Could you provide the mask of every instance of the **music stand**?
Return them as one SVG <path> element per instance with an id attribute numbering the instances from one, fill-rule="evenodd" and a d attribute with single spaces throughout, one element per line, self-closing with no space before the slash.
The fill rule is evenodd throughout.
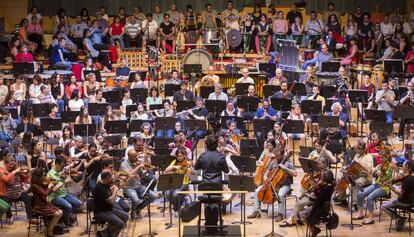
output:
<path id="1" fill-rule="evenodd" d="M 43 132 L 50 131 L 61 131 L 62 129 L 62 121 L 59 117 L 59 119 L 45 118 L 40 119 L 41 125 L 40 127 Z"/>
<path id="2" fill-rule="evenodd" d="M 175 92 L 180 90 L 181 86 L 182 85 L 170 84 L 165 84 L 164 87 L 165 90 L 164 93 L 166 97 L 174 96 L 174 94 Z"/>
<path id="3" fill-rule="evenodd" d="M 127 133 L 127 120 L 118 120 L 116 121 L 107 121 L 105 125 L 105 130 L 106 130 L 108 134 L 120 134 Z"/>
<path id="4" fill-rule="evenodd" d="M 362 103 L 363 104 L 368 102 L 368 91 L 366 90 L 357 90 L 352 89 L 348 90 L 348 95 L 351 102 L 352 103 L 356 103 L 357 105 L 357 121 L 360 119 L 360 123 L 361 131 L 360 136 L 362 136 L 363 132 L 363 121 L 361 117 L 359 116 L 361 115 L 363 111 L 359 111 L 359 108 L 358 103 Z M 358 121 L 357 123 L 356 121 L 357 127 L 357 134 L 359 130 Z"/>
<path id="5" fill-rule="evenodd" d="M 299 134 L 304 133 L 304 122 L 301 120 L 287 120 L 285 124 L 283 126 L 283 130 L 285 133 L 294 134 Z M 295 167 L 295 139 L 292 139 L 293 142 L 292 147 L 293 145 L 292 151 L 293 149 L 293 164 Z"/>
<path id="6" fill-rule="evenodd" d="M 332 112 L 331 106 L 332 108 L 333 103 L 338 102 L 338 100 L 336 99 L 329 98 L 325 100 L 327 101 L 326 102 L 324 110 L 326 112 Z"/>
<path id="7" fill-rule="evenodd" d="M 110 90 L 112 91 L 107 91 L 103 92 L 103 96 L 109 104 L 110 104 L 114 107 L 118 107 L 121 103 L 122 98 L 122 94 L 121 91 L 117 90 Z"/>
<path id="8" fill-rule="evenodd" d="M 77 135 L 83 137 L 87 137 L 94 136 L 96 133 L 96 125 L 94 124 L 75 124 L 74 127 L 74 135 Z"/>
<path id="9" fill-rule="evenodd" d="M 159 149 L 162 150 L 160 149 L 168 150 L 170 148 L 169 145 L 169 144 L 173 142 L 173 138 L 159 138 L 155 137 L 154 142 L 154 147 L 155 149 Z"/>
<path id="10" fill-rule="evenodd" d="M 205 108 L 211 113 L 217 114 L 220 115 L 226 108 L 226 101 L 220 100 L 205 100 Z"/>
<path id="11" fill-rule="evenodd" d="M 148 218 L 149 232 L 146 234 L 139 235 L 138 237 L 152 237 L 158 234 L 156 232 L 152 232 L 151 227 L 151 211 L 150 206 L 152 205 L 147 205 L 148 214 Z M 145 200 L 149 200 L 149 196 L 148 196 L 150 189 L 150 188 L 154 182 L 156 182 L 155 178 L 154 180 L 153 178 L 150 183 L 147 186 L 147 187 L 142 195 L 143 199 Z"/>
<path id="12" fill-rule="evenodd" d="M 259 63 L 258 68 L 261 73 L 265 73 L 269 75 L 270 74 L 274 73 L 276 70 L 276 64 L 274 63 Z"/>
<path id="13" fill-rule="evenodd" d="M 200 86 L 200 95 L 203 99 L 207 99 L 211 93 L 213 93 L 215 90 L 214 86 Z"/>
<path id="14" fill-rule="evenodd" d="M 241 149 L 243 147 L 259 147 L 259 145 L 257 139 L 253 138 L 249 139 L 241 139 L 240 144 Z"/>
<path id="15" fill-rule="evenodd" d="M 165 131 L 169 129 L 173 129 L 175 127 L 175 123 L 178 121 L 177 118 L 171 117 L 155 117 L 155 130 L 161 130 Z"/>
<path id="16" fill-rule="evenodd" d="M 14 62 L 13 65 L 12 73 L 15 74 L 34 74 L 34 65 L 33 63 L 19 62 Z"/>
<path id="17" fill-rule="evenodd" d="M 148 89 L 146 88 L 133 88 L 131 89 L 130 90 L 130 94 L 131 98 L 135 100 L 136 103 L 140 102 L 144 104 L 146 104 L 146 99 L 148 96 Z"/>
<path id="18" fill-rule="evenodd" d="M 202 72 L 202 64 L 185 64 L 184 63 L 183 68 L 184 73 L 190 74 L 192 73 L 197 74 L 201 74 Z"/>
<path id="19" fill-rule="evenodd" d="M 34 104 L 32 105 L 33 111 L 33 117 L 47 117 L 49 112 L 49 104 L 47 103 L 41 103 L 39 104 Z"/>
<path id="20" fill-rule="evenodd" d="M 148 123 L 152 124 L 153 121 L 151 120 L 130 120 L 129 128 L 130 132 L 139 132 L 143 123 Z"/>
<path id="21" fill-rule="evenodd" d="M 102 79 L 101 74 L 99 70 L 84 70 L 83 72 L 84 78 L 86 78 L 88 74 L 92 73 L 93 74 L 95 75 L 97 83 L 98 82 L 102 82 Z"/>
<path id="22" fill-rule="evenodd" d="M 144 81 L 146 77 L 147 72 L 145 71 L 137 71 L 135 72 L 130 72 L 128 79 L 129 80 L 127 81 L 131 83 L 135 81 L 135 77 L 136 73 L 139 73 L 141 78 L 141 80 L 143 80 Z"/>
<path id="23" fill-rule="evenodd" d="M 270 85 L 266 84 L 265 86 L 264 84 L 262 88 L 264 97 L 267 98 L 271 97 L 274 93 L 281 90 L 280 86 L 272 85 Z"/>
<path id="24" fill-rule="evenodd" d="M 61 114 L 62 122 L 67 123 L 74 123 L 75 121 L 77 116 L 79 116 L 80 112 L 81 111 L 63 111 Z"/>
<path id="25" fill-rule="evenodd" d="M 307 158 L 299 158 L 299 161 L 304 172 L 307 173 L 312 173 L 316 172 L 320 170 L 318 166 L 318 162 Z"/>
<path id="26" fill-rule="evenodd" d="M 306 89 L 306 85 L 303 83 L 296 83 L 294 87 L 291 91 L 292 94 L 298 97 L 301 96 L 306 96 L 307 94 Z"/>
<path id="27" fill-rule="evenodd" d="M 195 102 L 193 101 L 176 101 L 177 105 L 176 109 L 178 113 L 179 112 L 180 112 L 184 110 L 188 110 L 194 108 L 195 106 Z"/>
<path id="28" fill-rule="evenodd" d="M 327 99 L 328 98 L 330 98 L 334 96 L 337 90 L 338 89 L 334 86 L 330 85 L 325 85 L 321 88 L 321 92 L 320 94 Z"/>
<path id="29" fill-rule="evenodd" d="M 151 104 L 150 106 L 149 104 L 149 109 L 152 110 L 158 110 L 163 109 L 163 104 Z"/>
<path id="30" fill-rule="evenodd" d="M 369 123 L 369 128 L 371 132 L 374 132 L 379 134 L 380 138 L 387 137 L 392 134 L 393 128 L 393 124 L 388 124 L 385 122 L 379 122 L 373 121 Z"/>
<path id="31" fill-rule="evenodd" d="M 238 168 L 241 175 L 244 175 L 244 173 L 254 173 L 256 169 L 256 159 L 252 158 L 249 156 L 231 156 L 231 159 L 235 166 Z"/>
<path id="32" fill-rule="evenodd" d="M 292 100 L 285 98 L 271 98 L 271 105 L 275 110 L 280 111 L 291 111 L 292 107 Z"/>
<path id="33" fill-rule="evenodd" d="M 318 117 L 318 123 L 319 127 L 324 128 L 335 128 L 339 127 L 339 116 L 322 116 Z"/>
<path id="34" fill-rule="evenodd" d="M 255 85 L 254 84 L 246 83 L 236 83 L 235 86 L 235 93 L 237 96 L 241 95 L 239 96 L 247 95 L 248 91 L 248 87 L 251 85 Z"/>
<path id="35" fill-rule="evenodd" d="M 303 100 L 301 103 L 301 112 L 309 115 L 314 114 L 321 114 L 322 112 L 322 101 L 316 100 Z"/>
<path id="36" fill-rule="evenodd" d="M 125 112 L 126 114 L 124 115 L 128 118 L 131 118 L 132 117 L 132 113 L 136 111 L 137 111 L 137 105 L 135 104 L 129 104 L 131 105 L 126 105 L 125 110 L 126 110 Z"/>
<path id="37" fill-rule="evenodd" d="M 220 118 L 221 128 L 226 129 L 227 129 L 227 126 L 226 121 L 231 120 L 235 121 L 237 125 L 238 128 L 242 128 L 240 127 L 244 126 L 243 119 L 242 117 L 230 116 L 221 116 Z"/>
<path id="38" fill-rule="evenodd" d="M 190 132 L 193 133 L 198 130 L 206 130 L 206 120 L 190 119 L 186 119 L 185 121 L 184 119 L 184 124 L 188 131 L 192 131 Z"/>
<path id="39" fill-rule="evenodd" d="M 237 102 L 237 106 L 244 109 L 246 112 L 250 112 L 255 111 L 259 104 L 259 98 L 256 96 L 238 96 Z"/>
<path id="40" fill-rule="evenodd" d="M 403 60 L 395 59 L 385 59 L 384 61 L 383 59 L 383 64 L 384 70 L 385 72 L 389 72 L 391 75 L 395 73 L 400 73 L 404 72 L 404 62 Z"/>
<path id="41" fill-rule="evenodd" d="M 247 156 L 251 158 L 253 158 L 257 160 L 259 159 L 261 154 L 263 151 L 263 147 L 242 147 L 241 146 L 240 151 L 241 156 Z"/>
<path id="42" fill-rule="evenodd" d="M 89 103 L 88 106 L 88 110 L 90 115 L 93 116 L 103 116 L 105 113 L 106 109 L 109 104 L 107 103 Z"/>
<path id="43" fill-rule="evenodd" d="M 261 132 L 262 132 L 264 138 L 267 134 L 267 132 L 271 131 L 273 128 L 275 122 L 273 120 L 267 119 L 253 119 L 253 130 L 256 132 L 260 131 Z"/>
<path id="44" fill-rule="evenodd" d="M 299 156 L 302 157 L 308 157 L 309 155 L 314 149 L 313 147 L 302 146 L 298 147 L 300 148 Z"/>
<path id="45" fill-rule="evenodd" d="M 163 174 L 159 176 L 157 190 L 160 191 L 164 192 L 170 190 L 174 190 L 178 189 L 183 185 L 184 175 L 185 174 Z M 166 227 L 165 229 L 169 229 L 173 226 L 172 219 L 172 208 L 171 199 L 169 202 L 169 223 L 165 223 Z M 169 194 L 172 196 L 172 193 Z"/>
<path id="46" fill-rule="evenodd" d="M 338 61 L 329 61 L 327 62 L 322 62 L 321 67 L 321 72 L 329 72 L 333 73 L 334 72 L 338 72 L 340 67 L 340 62 Z"/>
<path id="47" fill-rule="evenodd" d="M 366 120 L 369 120 L 379 122 L 385 122 L 386 120 L 386 112 L 384 110 L 368 109 L 364 109 L 365 117 L 366 115 Z"/>
<path id="48" fill-rule="evenodd" d="M 414 110 L 412 106 L 402 105 L 396 105 L 398 106 L 394 107 L 394 118 L 400 118 L 402 122 L 403 121 L 409 119 L 414 119 Z M 403 138 L 402 145 L 404 148 L 405 142 L 405 137 L 403 132 Z M 407 134 L 410 134 L 409 130 Z M 400 125 L 401 127 L 401 122 Z"/>
<path id="49" fill-rule="evenodd" d="M 159 168 L 161 173 L 162 174 L 163 174 L 165 169 L 170 165 L 172 161 L 176 159 L 174 156 L 168 155 L 158 155 L 158 154 L 151 157 L 151 164 L 154 166 Z"/>
<path id="50" fill-rule="evenodd" d="M 254 192 L 256 188 L 253 177 L 246 176 L 240 175 L 229 175 L 229 189 L 233 191 L 241 191 Z M 246 210 L 245 199 L 245 195 L 243 192 L 241 195 L 241 208 L 240 221 L 236 222 L 232 222 L 232 224 L 243 224 L 244 232 L 245 233 L 246 233 L 245 224 L 247 224 L 251 222 L 246 222 Z"/>

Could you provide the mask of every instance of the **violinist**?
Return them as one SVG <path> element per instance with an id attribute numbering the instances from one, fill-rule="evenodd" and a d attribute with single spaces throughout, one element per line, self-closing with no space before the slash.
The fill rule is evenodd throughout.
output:
<path id="1" fill-rule="evenodd" d="M 367 146 L 367 153 L 372 155 L 376 162 L 376 164 L 381 164 L 381 160 L 379 156 L 379 153 L 382 148 L 383 148 L 384 144 L 384 142 L 379 140 L 379 134 L 377 133 L 372 133 L 371 136 L 371 141 Z"/>
<path id="2" fill-rule="evenodd" d="M 87 151 L 87 150 L 84 143 L 83 145 L 83 140 L 81 136 L 76 136 L 73 138 L 74 144 L 74 146 L 70 147 L 69 152 L 69 154 L 70 158 L 74 159 L 78 159 L 84 155 Z"/>
<path id="3" fill-rule="evenodd" d="M 33 172 L 31 180 L 31 187 L 33 195 L 32 199 L 33 201 L 33 210 L 40 215 L 50 218 L 49 224 L 48 224 L 46 232 L 46 236 L 50 237 L 54 237 L 53 231 L 54 227 L 62 216 L 63 212 L 59 208 L 55 206 L 47 200 L 48 195 L 52 193 L 53 191 L 54 184 L 49 180 L 45 177 L 43 169 L 37 167 Z"/>
<path id="4" fill-rule="evenodd" d="M 218 136 L 218 151 L 221 153 L 225 154 L 226 158 L 227 165 L 229 168 L 229 175 L 238 175 L 239 171 L 237 167 L 236 167 L 231 159 L 231 156 L 239 156 L 240 154 L 240 149 L 239 145 L 232 141 L 231 139 L 227 139 L 228 136 L 225 132 L 221 132 Z"/>
<path id="5" fill-rule="evenodd" d="M 371 154 L 367 154 L 366 149 L 366 142 L 360 138 L 354 148 L 356 153 L 354 157 L 352 162 L 356 162 L 363 167 L 361 167 L 361 171 L 358 177 L 353 177 L 355 185 L 353 187 L 353 200 L 356 201 L 356 194 L 361 190 L 368 185 L 372 183 L 372 176 L 371 171 L 373 167 L 373 158 Z M 333 200 L 337 204 L 346 204 L 346 192 L 338 193 L 338 196 Z M 353 163 L 349 164 L 350 165 Z"/>
<path id="6" fill-rule="evenodd" d="M 324 169 L 321 174 L 320 178 L 316 184 L 310 191 L 310 193 L 306 195 L 297 202 L 295 206 L 294 213 L 287 219 L 282 222 L 279 226 L 283 228 L 284 227 L 291 227 L 297 225 L 297 224 L 302 225 L 306 222 L 308 222 L 310 226 L 311 236 L 316 236 L 321 230 L 315 226 L 315 222 L 321 219 L 317 216 L 323 212 L 320 211 L 325 203 L 330 200 L 333 193 L 334 192 L 335 182 L 334 176 L 332 171 L 328 169 Z"/>
<path id="7" fill-rule="evenodd" d="M 151 124 L 147 122 L 143 122 L 140 128 L 140 132 L 131 132 L 131 135 L 129 136 L 138 136 L 142 137 L 142 138 L 146 144 L 147 148 L 152 149 L 154 145 L 154 136 L 153 129 Z"/>
<path id="8" fill-rule="evenodd" d="M 26 208 L 26 212 L 28 220 L 30 220 L 31 214 L 31 202 L 27 192 L 24 189 L 23 184 L 28 182 L 29 179 L 28 172 L 23 172 L 23 168 L 17 167 L 15 159 L 9 153 L 4 160 L 4 167 L 0 167 L 0 199 L 10 204 L 12 200 L 13 201 L 23 201 Z M 9 207 L 6 214 L 6 222 L 11 225 L 14 221 L 11 210 Z"/>
<path id="9" fill-rule="evenodd" d="M 101 181 L 98 183 L 93 191 L 93 206 L 94 216 L 99 220 L 104 221 L 108 223 L 108 230 L 104 230 L 97 233 L 97 236 L 103 236 L 102 233 L 109 232 L 111 237 L 117 237 L 123 228 L 125 228 L 128 220 L 128 214 L 121 210 L 114 208 L 114 204 L 118 196 L 119 188 L 115 185 L 113 185 L 114 181 L 114 176 L 110 170 L 104 170 L 101 175 Z"/>
<path id="10" fill-rule="evenodd" d="M 271 131 L 273 134 L 274 139 L 277 145 L 279 144 L 284 146 L 287 147 L 286 144 L 287 146 L 286 142 L 288 141 L 288 137 L 286 133 L 283 130 L 282 132 L 282 127 L 280 123 L 276 122 L 275 122 L 273 126 L 273 130 Z"/>
<path id="11" fill-rule="evenodd" d="M 83 164 L 86 170 L 88 187 L 91 191 L 95 188 L 97 180 L 98 175 L 100 174 L 102 169 L 101 166 L 102 161 L 106 158 L 110 159 L 109 158 L 107 154 L 102 155 L 96 151 L 98 149 L 96 144 L 93 143 L 89 145 L 88 150 L 86 154 L 86 158 L 84 163 Z"/>
<path id="12" fill-rule="evenodd" d="M 396 208 L 409 208 L 413 206 L 414 200 L 414 161 L 410 160 L 405 162 L 403 166 L 403 176 L 399 180 L 402 184 L 400 190 L 391 185 L 391 190 L 399 197 L 386 203 L 382 206 L 384 211 L 390 216 L 394 215 L 396 218 L 397 227 L 397 231 L 403 230 L 406 220 L 407 222 L 407 217 L 403 217 L 396 212 Z"/>
<path id="13" fill-rule="evenodd" d="M 182 149 L 186 151 L 186 159 L 189 161 L 193 160 L 192 159 L 192 152 L 191 148 L 187 147 L 185 143 L 186 143 L 186 139 L 184 134 L 183 133 L 179 133 L 174 137 L 174 141 L 173 150 L 172 150 L 170 155 L 173 156 L 177 156 L 176 151 L 177 153 L 178 149 Z"/>
<path id="14" fill-rule="evenodd" d="M 393 174 L 393 167 L 391 161 L 391 148 L 385 147 L 381 150 L 379 155 L 382 161 L 382 163 L 371 170 L 373 174 L 378 176 L 373 184 L 363 189 L 361 192 L 357 193 L 357 203 L 358 211 L 354 219 L 357 220 L 363 220 L 362 225 L 369 225 L 374 224 L 373 214 L 375 201 L 380 198 L 388 195 L 391 191 L 390 184 L 392 180 Z M 368 217 L 364 219 L 364 199 L 368 200 L 367 201 Z"/>
<path id="15" fill-rule="evenodd" d="M 65 161 L 64 157 L 60 156 L 55 159 L 53 168 L 48 172 L 47 177 L 56 181 L 58 183 L 52 188 L 51 192 L 48 196 L 48 200 L 54 205 L 62 209 L 63 211 L 63 217 L 62 217 L 64 224 L 68 227 L 72 227 L 75 220 L 76 222 L 75 215 L 77 208 L 81 206 L 82 202 L 75 197 L 67 193 L 66 187 L 65 187 L 67 183 L 72 182 L 69 176 L 64 180 L 62 179 L 61 174 L 65 167 Z"/>
<path id="16" fill-rule="evenodd" d="M 174 212 L 178 212 L 179 204 L 179 200 L 178 196 L 177 191 L 186 191 L 189 189 L 189 185 L 190 175 L 192 172 L 192 166 L 191 162 L 186 159 L 187 153 L 186 155 L 186 150 L 182 148 L 178 148 L 176 152 L 176 159 L 171 162 L 169 166 L 165 169 L 165 173 L 168 174 L 184 174 L 184 178 L 182 186 L 179 189 L 175 190 L 168 190 L 166 193 L 166 197 L 168 198 L 172 205 L 173 209 Z"/>
<path id="17" fill-rule="evenodd" d="M 226 122 L 227 129 L 223 129 L 223 131 L 225 134 L 225 140 L 229 142 L 230 144 L 234 144 L 238 146 L 240 145 L 240 131 L 237 127 L 237 122 L 234 120 L 229 119 Z"/>
<path id="18" fill-rule="evenodd" d="M 283 216 L 286 199 L 285 198 L 286 194 L 291 191 L 291 186 L 293 183 L 293 177 L 297 177 L 297 172 L 295 167 L 289 159 L 285 159 L 285 149 L 283 146 L 279 146 L 273 151 L 273 155 L 265 166 L 267 166 L 266 173 L 263 174 L 263 179 L 262 185 L 266 182 L 268 175 L 272 170 L 280 168 L 284 171 L 287 176 L 285 183 L 281 185 L 277 194 L 280 201 L 278 205 L 277 213 L 275 213 L 275 221 L 283 221 Z M 258 198 L 258 194 L 262 186 L 261 184 L 256 190 L 254 196 L 255 202 L 254 209 L 255 211 L 250 215 L 246 217 L 250 219 L 255 218 L 261 218 L 261 204 Z M 272 146 L 276 147 L 276 143 L 273 141 L 269 141 L 268 146 Z"/>
<path id="19" fill-rule="evenodd" d="M 293 100 L 294 98 L 293 94 L 288 90 L 288 83 L 287 81 L 283 81 L 282 83 L 281 81 L 280 88 L 281 88 L 280 91 L 275 92 L 272 96 L 272 98 L 283 98 Z"/>
<path id="20" fill-rule="evenodd" d="M 145 165 L 143 160 L 138 160 L 138 152 L 132 149 L 130 149 L 127 154 L 127 159 L 122 162 L 121 167 L 121 171 L 124 171 L 128 173 L 129 178 L 126 182 L 124 188 L 124 196 L 130 198 L 132 203 L 131 218 L 133 221 L 136 217 L 141 219 L 141 210 L 157 199 L 158 195 L 154 192 L 150 190 L 148 195 L 149 199 L 143 199 L 142 195 L 147 188 L 147 187 L 141 184 L 141 178 L 145 172 Z"/>
<path id="21" fill-rule="evenodd" d="M 312 151 L 309 155 L 308 159 L 314 160 L 317 161 L 319 166 L 323 169 L 329 168 L 329 164 L 331 163 L 335 163 L 338 161 L 337 160 L 331 151 L 327 150 L 323 141 L 319 139 L 315 139 L 314 142 L 314 147 L 316 149 Z"/>

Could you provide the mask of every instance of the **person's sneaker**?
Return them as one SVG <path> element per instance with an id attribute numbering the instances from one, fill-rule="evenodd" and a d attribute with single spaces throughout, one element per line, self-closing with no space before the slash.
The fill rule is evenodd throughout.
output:
<path id="1" fill-rule="evenodd" d="M 274 219 L 275 219 L 275 222 L 279 222 L 283 220 L 283 215 L 281 214 L 277 214 L 279 215 L 276 215 Z"/>
<path id="2" fill-rule="evenodd" d="M 258 211 L 254 211 L 251 215 L 247 216 L 247 219 L 250 219 L 261 218 L 261 213 Z"/>
<path id="3" fill-rule="evenodd" d="M 401 218 L 397 218 L 396 223 L 396 231 L 402 231 L 404 227 L 406 220 L 407 222 L 407 217 L 399 217 Z"/>

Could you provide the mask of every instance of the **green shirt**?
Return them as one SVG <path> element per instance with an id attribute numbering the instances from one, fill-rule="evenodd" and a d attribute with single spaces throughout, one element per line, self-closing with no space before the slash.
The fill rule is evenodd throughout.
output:
<path id="1" fill-rule="evenodd" d="M 391 189 L 390 188 L 389 184 L 392 180 L 393 170 L 391 166 L 392 165 L 390 165 L 383 175 L 379 178 L 376 181 L 377 185 L 378 183 L 382 189 L 388 194 L 389 194 Z"/>
<path id="2" fill-rule="evenodd" d="M 48 195 L 48 201 L 50 202 L 54 199 L 58 197 L 65 197 L 67 193 L 65 186 L 63 185 L 62 187 L 57 190 L 53 192 Z M 48 172 L 47 177 L 51 178 L 52 179 L 56 180 L 60 182 L 63 182 L 58 172 L 53 168 Z"/>

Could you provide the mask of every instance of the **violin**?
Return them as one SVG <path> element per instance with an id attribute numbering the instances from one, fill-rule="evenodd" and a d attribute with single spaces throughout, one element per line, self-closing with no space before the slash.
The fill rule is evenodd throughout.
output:
<path id="1" fill-rule="evenodd" d="M 190 164 L 192 163 L 188 161 L 184 159 L 181 161 L 176 160 L 176 165 L 180 167 L 177 171 L 178 174 L 186 174 L 189 170 L 192 164 Z"/>
<path id="2" fill-rule="evenodd" d="M 51 183 L 54 185 L 58 184 L 59 182 L 60 181 L 49 177 L 47 177 L 45 178 L 41 181 L 42 184 L 46 186 L 50 184 Z"/>

